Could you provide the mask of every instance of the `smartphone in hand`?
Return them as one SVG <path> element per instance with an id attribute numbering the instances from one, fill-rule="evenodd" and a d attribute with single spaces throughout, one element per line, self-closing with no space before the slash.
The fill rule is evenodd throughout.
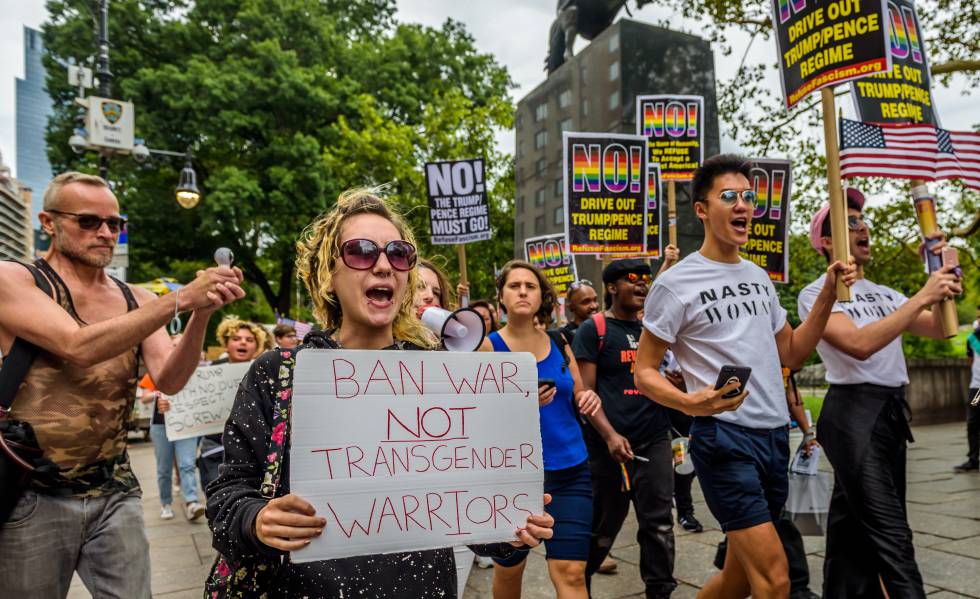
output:
<path id="1" fill-rule="evenodd" d="M 538 381 L 539 387 L 543 386 L 547 388 L 545 390 L 555 387 L 556 383 L 554 379 L 539 379 Z"/>
<path id="2" fill-rule="evenodd" d="M 720 371 L 714 388 L 717 390 L 736 380 L 739 384 L 738 389 L 732 391 L 722 396 L 727 399 L 735 397 L 744 390 L 751 375 L 751 368 L 731 365 L 723 365 Z"/>

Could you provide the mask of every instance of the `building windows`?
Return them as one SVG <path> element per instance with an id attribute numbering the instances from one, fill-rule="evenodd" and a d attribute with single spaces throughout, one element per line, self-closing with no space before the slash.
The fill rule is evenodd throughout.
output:
<path id="1" fill-rule="evenodd" d="M 571 90 L 567 89 L 559 93 L 558 99 L 559 107 L 564 109 L 569 107 L 572 101 L 572 95 Z"/>
<path id="2" fill-rule="evenodd" d="M 543 215 L 540 215 L 535 218 L 535 234 L 541 234 L 545 233 L 545 219 Z"/>
<path id="3" fill-rule="evenodd" d="M 535 193 L 535 207 L 539 207 L 544 205 L 545 197 L 545 188 L 543 187 L 538 189 Z"/>
<path id="4" fill-rule="evenodd" d="M 561 177 L 554 180 L 554 195 L 559 198 L 562 198 L 564 194 L 563 182 L 563 178 Z"/>
<path id="5" fill-rule="evenodd" d="M 609 68 L 609 81 L 616 81 L 619 77 L 620 64 L 619 61 L 614 61 Z"/>
<path id="6" fill-rule="evenodd" d="M 619 107 L 620 103 L 620 94 L 618 90 L 609 95 L 609 109 L 613 110 Z"/>
<path id="7" fill-rule="evenodd" d="M 609 52 L 614 52 L 618 50 L 620 46 L 619 32 L 615 32 L 609 39 L 608 42 L 608 46 Z"/>
<path id="8" fill-rule="evenodd" d="M 581 102 L 581 113 L 582 117 L 587 117 L 589 113 L 589 102 L 587 98 L 583 98 Z"/>
<path id="9" fill-rule="evenodd" d="M 543 102 L 536 107 L 535 114 L 535 122 L 539 122 L 547 118 L 548 114 L 548 107 L 546 102 Z"/>
<path id="10" fill-rule="evenodd" d="M 542 130 L 537 132 L 535 136 L 535 148 L 540 149 L 544 148 L 547 144 L 547 130 Z"/>
<path id="11" fill-rule="evenodd" d="M 564 207 L 563 206 L 555 208 L 554 213 L 554 222 L 556 225 L 560 225 L 564 223 Z"/>
<path id="12" fill-rule="evenodd" d="M 541 158 L 536 161 L 535 165 L 535 172 L 538 176 L 542 174 L 546 171 L 547 162 L 545 158 Z"/>
<path id="13" fill-rule="evenodd" d="M 560 132 L 571 131 L 572 129 L 572 120 L 570 118 L 560 121 L 559 128 Z"/>

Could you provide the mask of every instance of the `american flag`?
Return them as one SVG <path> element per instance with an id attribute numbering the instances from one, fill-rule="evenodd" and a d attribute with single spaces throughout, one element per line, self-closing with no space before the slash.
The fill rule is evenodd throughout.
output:
<path id="1" fill-rule="evenodd" d="M 283 324 L 291 326 L 295 329 L 298 338 L 302 341 L 305 337 L 312 329 L 312 325 L 308 323 L 287 318 L 277 315 L 277 324 Z"/>
<path id="2" fill-rule="evenodd" d="M 932 181 L 942 179 L 959 178 L 967 186 L 980 190 L 980 133 L 949 131 L 925 124 L 872 124 L 840 118 L 840 143 L 841 175 L 846 178 L 864 176 L 917 179 Z"/>

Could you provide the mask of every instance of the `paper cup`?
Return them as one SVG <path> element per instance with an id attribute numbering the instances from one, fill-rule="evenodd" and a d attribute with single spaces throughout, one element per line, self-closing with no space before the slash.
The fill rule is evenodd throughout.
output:
<path id="1" fill-rule="evenodd" d="M 678 437 L 672 441 L 671 446 L 672 451 L 674 468 L 677 473 L 682 475 L 691 474 L 694 470 L 693 464 L 688 454 L 688 439 L 685 437 Z"/>

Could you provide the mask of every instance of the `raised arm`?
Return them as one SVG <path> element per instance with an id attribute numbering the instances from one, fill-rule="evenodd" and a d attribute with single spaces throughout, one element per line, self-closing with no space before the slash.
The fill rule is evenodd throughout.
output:
<path id="1" fill-rule="evenodd" d="M 843 276 L 845 284 L 852 285 L 856 279 L 856 272 L 853 266 L 845 266 L 841 261 L 836 261 L 827 268 L 825 281 L 805 321 L 794 330 L 788 323 L 776 334 L 776 342 L 781 364 L 794 370 L 800 369 L 812 353 L 823 335 L 836 300 L 836 284 L 838 276 Z"/>
<path id="2" fill-rule="evenodd" d="M 81 327 L 54 301 L 36 287 L 29 272 L 21 266 L 13 263 L 1 263 L 0 268 L 0 327 L 12 337 L 19 337 L 80 367 L 88 367 L 120 354 L 137 345 L 162 327 L 174 316 L 175 298 L 168 296 L 154 299 L 137 309 L 115 318 Z M 215 309 L 245 295 L 239 285 L 242 279 L 241 271 L 222 267 L 204 270 L 195 280 L 181 291 L 179 308 L 182 312 L 211 306 Z"/>

